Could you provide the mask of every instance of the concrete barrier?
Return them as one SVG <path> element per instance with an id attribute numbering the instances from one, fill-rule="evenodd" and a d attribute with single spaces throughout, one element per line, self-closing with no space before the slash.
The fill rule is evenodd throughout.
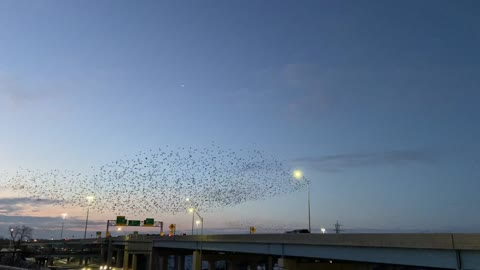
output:
<path id="1" fill-rule="evenodd" d="M 292 244 L 313 245 L 338 246 L 377 247 L 402 248 L 432 249 L 451 250 L 457 249 L 466 250 L 480 250 L 480 234 L 451 234 L 439 233 L 437 234 L 273 234 L 231 235 L 211 235 L 197 236 L 181 236 L 158 238 L 153 241 L 194 241 L 215 242 L 246 243 Z"/>

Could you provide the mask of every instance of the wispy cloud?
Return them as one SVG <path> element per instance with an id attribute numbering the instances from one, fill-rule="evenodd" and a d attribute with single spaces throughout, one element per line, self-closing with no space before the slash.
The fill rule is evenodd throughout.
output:
<path id="1" fill-rule="evenodd" d="M 21 80 L 11 74 L 0 71 L 0 100 L 4 99 L 5 100 L 15 107 L 18 107 L 30 102 L 35 102 L 43 100 L 47 100 L 55 97 L 55 91 L 44 85 L 40 82 L 36 82 L 34 88 L 27 87 L 25 83 Z"/>
<path id="2" fill-rule="evenodd" d="M 17 223 L 24 224 L 30 224 L 33 226 L 42 227 L 47 226 L 53 224 L 58 224 L 62 217 L 36 216 L 24 216 L 8 215 L 4 215 L 0 214 L 0 224 L 13 224 Z M 80 227 L 85 225 L 85 220 L 83 219 L 72 217 L 68 217 L 68 223 L 74 226 L 80 226 Z M 89 220 L 89 225 L 105 225 L 106 223 L 105 221 L 101 221 Z"/>
<path id="3" fill-rule="evenodd" d="M 230 101 L 234 101 L 236 105 L 243 107 L 256 107 L 261 106 L 265 109 L 270 109 L 290 117 L 305 116 L 306 114 L 315 113 L 326 108 L 327 100 L 324 89 L 325 74 L 326 70 L 315 64 L 301 63 L 285 63 L 253 71 L 241 88 L 226 93 L 227 97 Z"/>
<path id="4" fill-rule="evenodd" d="M 265 69 L 256 73 L 257 80 L 264 89 L 275 89 L 276 92 L 280 92 L 287 99 L 283 100 L 284 106 L 284 111 L 291 117 L 303 116 L 309 114 L 317 112 L 326 108 L 328 104 L 327 100 L 325 78 L 328 71 L 316 64 L 300 63 L 286 63 L 278 66 Z"/>
<path id="5" fill-rule="evenodd" d="M 50 204 L 57 203 L 59 202 L 55 200 L 45 199 L 34 199 L 26 197 L 19 197 L 17 198 L 0 198 L 0 205 L 7 204 Z"/>
<path id="6" fill-rule="evenodd" d="M 13 214 L 22 212 L 25 208 L 35 208 L 31 211 L 35 211 L 38 207 L 54 205 L 60 203 L 60 201 L 47 199 L 34 199 L 26 197 L 21 197 L 17 198 L 0 198 L 0 214 Z"/>
<path id="7" fill-rule="evenodd" d="M 432 163 L 436 158 L 437 154 L 435 151 L 425 150 L 390 150 L 390 151 L 366 153 L 354 153 L 316 156 L 304 157 L 300 157 L 293 160 L 294 164 L 300 164 L 315 169 L 328 172 L 334 172 L 352 168 L 372 166 L 383 166 L 388 165 L 392 166 L 405 165 L 415 163 Z"/>
<path id="8" fill-rule="evenodd" d="M 13 225 L 18 225 L 22 224 L 34 228 L 34 237 L 45 238 L 53 237 L 57 238 L 59 233 L 59 229 L 62 223 L 61 217 L 35 216 L 24 216 L 6 215 L 0 214 L 0 235 L 6 237 L 8 228 Z M 85 220 L 77 218 L 71 217 L 65 221 L 65 230 L 64 235 L 69 237 L 73 235 L 79 236 L 83 236 L 83 229 L 85 225 Z M 90 229 L 89 234 L 93 230 L 103 229 L 105 225 L 105 221 L 89 220 L 88 224 Z"/>

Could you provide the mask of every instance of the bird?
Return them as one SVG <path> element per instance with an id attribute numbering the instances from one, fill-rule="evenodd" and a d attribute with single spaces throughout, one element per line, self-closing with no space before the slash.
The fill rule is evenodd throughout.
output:
<path id="1" fill-rule="evenodd" d="M 303 189 L 306 184 L 302 181 L 294 181 L 290 175 L 291 170 L 284 161 L 257 149 L 242 148 L 237 150 L 230 147 L 225 149 L 213 142 L 208 147 L 178 146 L 169 145 L 147 149 L 126 157 L 97 165 L 90 165 L 88 171 L 77 172 L 58 168 L 44 170 L 20 168 L 12 175 L 0 171 L 0 187 L 8 187 L 35 198 L 51 200 L 57 204 L 85 207 L 88 203 L 84 198 L 88 195 L 94 195 L 95 199 L 90 206 L 94 211 L 121 214 L 140 214 L 168 213 L 175 214 L 187 210 L 192 206 L 184 200 L 189 197 L 197 209 L 206 212 L 221 208 L 230 207 L 250 201 L 261 200 Z"/>

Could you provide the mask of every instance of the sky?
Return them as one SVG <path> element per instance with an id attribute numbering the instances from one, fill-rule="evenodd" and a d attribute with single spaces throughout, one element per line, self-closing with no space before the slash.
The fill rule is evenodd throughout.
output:
<path id="1" fill-rule="evenodd" d="M 478 232 L 480 225 L 479 169 L 480 61 L 480 1 L 243 1 L 22 1 L 0 0 L 0 174 L 12 174 L 20 168 L 47 170 L 58 169 L 84 172 L 89 168 L 154 147 L 166 145 L 204 147 L 213 142 L 225 148 L 240 149 L 247 147 L 261 150 L 287 162 L 292 169 L 300 168 L 310 182 L 312 230 L 318 233 L 323 226 L 330 232 L 337 219 L 347 232 Z M 205 212 L 205 227 L 213 232 L 248 230 L 248 226 L 257 226 L 260 233 L 307 227 L 307 194 L 305 190 Z M 57 237 L 62 213 L 68 213 L 65 230 L 74 237 L 82 237 L 86 209 L 79 207 L 59 207 L 47 198 L 39 201 L 2 185 L 0 192 L 0 236 L 5 235 L 9 225 L 23 223 L 34 227 L 38 237 Z M 191 215 L 186 213 L 166 214 L 154 218 L 175 224 L 178 230 L 189 232 Z M 91 231 L 102 230 L 112 213 L 93 213 L 90 217 Z"/>

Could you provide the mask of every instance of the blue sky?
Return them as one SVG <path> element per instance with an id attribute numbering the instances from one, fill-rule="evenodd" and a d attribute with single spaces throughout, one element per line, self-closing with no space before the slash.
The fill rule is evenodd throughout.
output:
<path id="1" fill-rule="evenodd" d="M 0 7 L 0 171 L 13 172 L 18 168 L 83 170 L 146 149 L 163 145 L 206 146 L 212 141 L 227 148 L 255 147 L 303 169 L 312 184 L 312 222 L 314 228 L 331 227 L 337 219 L 352 230 L 476 231 L 479 225 L 479 148 L 480 55 L 479 2 L 473 1 L 178 1 L 1 1 Z M 213 227 L 221 227 L 226 223 L 273 223 L 292 227 L 305 225 L 296 221 L 305 219 L 305 194 L 301 192 L 258 202 L 253 202 L 208 214 Z M 34 214 L 40 216 L 60 216 L 53 210 Z M 22 195 L 3 190 L 3 198 Z M 188 217 L 177 222 L 189 226 Z"/>

